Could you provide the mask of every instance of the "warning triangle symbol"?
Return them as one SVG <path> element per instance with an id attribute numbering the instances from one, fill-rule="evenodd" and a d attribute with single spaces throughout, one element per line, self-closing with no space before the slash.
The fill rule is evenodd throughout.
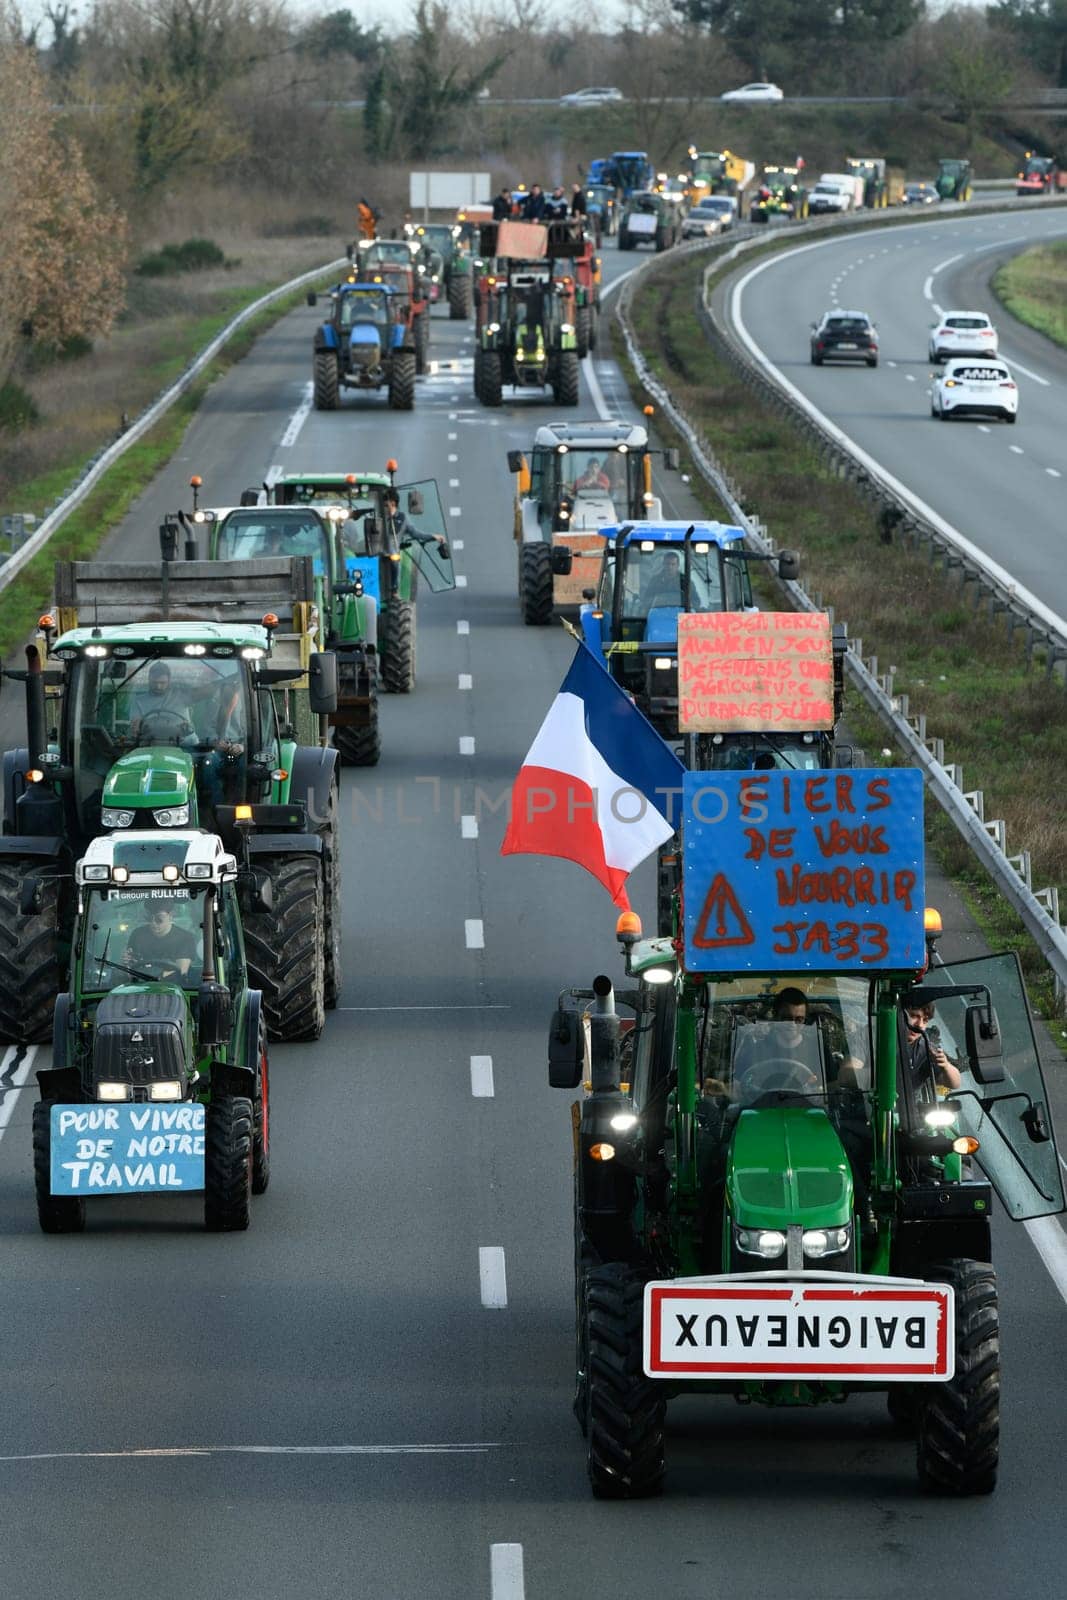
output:
<path id="1" fill-rule="evenodd" d="M 714 949 L 732 946 L 745 946 L 755 943 L 755 934 L 736 897 L 734 890 L 724 874 L 718 873 L 712 881 L 693 937 L 693 947 L 701 949 Z"/>

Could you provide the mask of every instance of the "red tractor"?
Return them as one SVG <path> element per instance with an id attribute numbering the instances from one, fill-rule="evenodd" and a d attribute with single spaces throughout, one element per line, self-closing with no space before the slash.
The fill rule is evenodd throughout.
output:
<path id="1" fill-rule="evenodd" d="M 1017 177 L 1017 196 L 1042 195 L 1062 192 L 1067 186 L 1067 174 L 1060 170 L 1055 158 L 1038 156 L 1028 151 Z"/>

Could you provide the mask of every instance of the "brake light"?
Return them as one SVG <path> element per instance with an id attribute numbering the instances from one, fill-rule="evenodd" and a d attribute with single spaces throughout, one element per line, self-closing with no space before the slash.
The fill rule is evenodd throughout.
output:
<path id="1" fill-rule="evenodd" d="M 998 386 L 1008 389 L 1013 390 L 1017 387 L 1014 382 L 1009 381 L 1007 382 L 1001 382 Z"/>
<path id="2" fill-rule="evenodd" d="M 993 337 L 993 329 L 984 329 L 980 331 L 980 336 L 985 337 Z"/>

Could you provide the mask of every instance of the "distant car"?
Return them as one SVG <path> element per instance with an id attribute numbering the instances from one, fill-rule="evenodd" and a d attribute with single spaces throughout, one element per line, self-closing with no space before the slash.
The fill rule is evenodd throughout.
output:
<path id="1" fill-rule="evenodd" d="M 808 197 L 809 212 L 814 213 L 844 213 L 852 208 L 852 194 L 841 185 L 821 180 L 811 190 Z"/>
<path id="2" fill-rule="evenodd" d="M 935 375 L 934 385 L 930 392 L 931 415 L 940 420 L 946 420 L 955 415 L 1002 417 L 1007 424 L 1015 424 L 1018 411 L 1018 389 L 1006 364 L 999 360 L 955 358 L 947 362 L 943 371 Z"/>
<path id="3" fill-rule="evenodd" d="M 709 237 L 731 228 L 736 220 L 736 203 L 730 195 L 704 196 L 689 212 L 682 224 L 682 238 Z"/>
<path id="4" fill-rule="evenodd" d="M 777 85 L 766 82 L 754 82 L 724 93 L 720 97 L 720 102 L 748 102 L 752 103 L 780 101 L 784 99 L 783 91 Z"/>
<path id="5" fill-rule="evenodd" d="M 827 361 L 864 361 L 870 368 L 878 365 L 878 342 L 877 329 L 867 314 L 862 311 L 835 310 L 824 313 L 818 324 L 812 324 L 810 359 L 813 365 L 820 366 Z"/>
<path id="6" fill-rule="evenodd" d="M 919 182 L 906 184 L 902 198 L 902 203 L 906 205 L 928 205 L 940 202 L 941 197 L 933 183 Z"/>
<path id="7" fill-rule="evenodd" d="M 943 312 L 939 320 L 931 325 L 928 354 L 930 361 L 936 363 L 953 356 L 996 357 L 999 349 L 997 332 L 987 314 L 971 311 L 951 310 Z"/>
<path id="8" fill-rule="evenodd" d="M 625 97 L 617 87 L 604 86 L 606 87 L 588 87 L 562 96 L 559 103 L 564 107 L 582 107 L 622 101 Z"/>

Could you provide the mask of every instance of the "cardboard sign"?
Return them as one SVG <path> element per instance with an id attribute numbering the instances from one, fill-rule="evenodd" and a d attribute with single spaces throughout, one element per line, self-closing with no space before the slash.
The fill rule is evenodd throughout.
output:
<path id="1" fill-rule="evenodd" d="M 644 1306 L 644 1371 L 651 1378 L 768 1379 L 842 1378 L 934 1382 L 950 1380 L 955 1370 L 954 1293 L 950 1286 L 902 1280 L 842 1276 L 837 1284 L 822 1279 L 793 1282 L 731 1278 L 647 1283 Z"/>
<path id="2" fill-rule="evenodd" d="M 916 971 L 924 964 L 924 862 L 922 774 L 916 769 L 808 772 L 689 772 L 683 779 L 683 878 L 685 961 L 688 971 L 716 973 L 799 971 Z"/>
<path id="3" fill-rule="evenodd" d="M 546 227 L 540 223 L 502 221 L 499 226 L 495 256 L 530 260 L 541 259 L 546 255 L 548 234 Z"/>
<path id="4" fill-rule="evenodd" d="M 834 727 L 831 623 L 826 613 L 689 613 L 678 618 L 679 722 L 681 732 L 808 732 Z"/>
<path id="5" fill-rule="evenodd" d="M 552 535 L 553 545 L 564 545 L 572 552 L 572 571 L 566 575 L 555 574 L 553 578 L 554 604 L 579 607 L 583 602 L 583 588 L 597 589 L 603 560 L 604 540 L 599 534 L 564 531 Z"/>
<path id="6" fill-rule="evenodd" d="M 652 235 L 656 230 L 659 224 L 658 217 L 650 213 L 634 212 L 626 220 L 626 230 L 631 233 Z"/>
<path id="7" fill-rule="evenodd" d="M 204 1189 L 204 1141 L 206 1108 L 198 1103 L 55 1104 L 51 1110 L 51 1194 L 85 1198 L 129 1193 L 196 1191 Z"/>

